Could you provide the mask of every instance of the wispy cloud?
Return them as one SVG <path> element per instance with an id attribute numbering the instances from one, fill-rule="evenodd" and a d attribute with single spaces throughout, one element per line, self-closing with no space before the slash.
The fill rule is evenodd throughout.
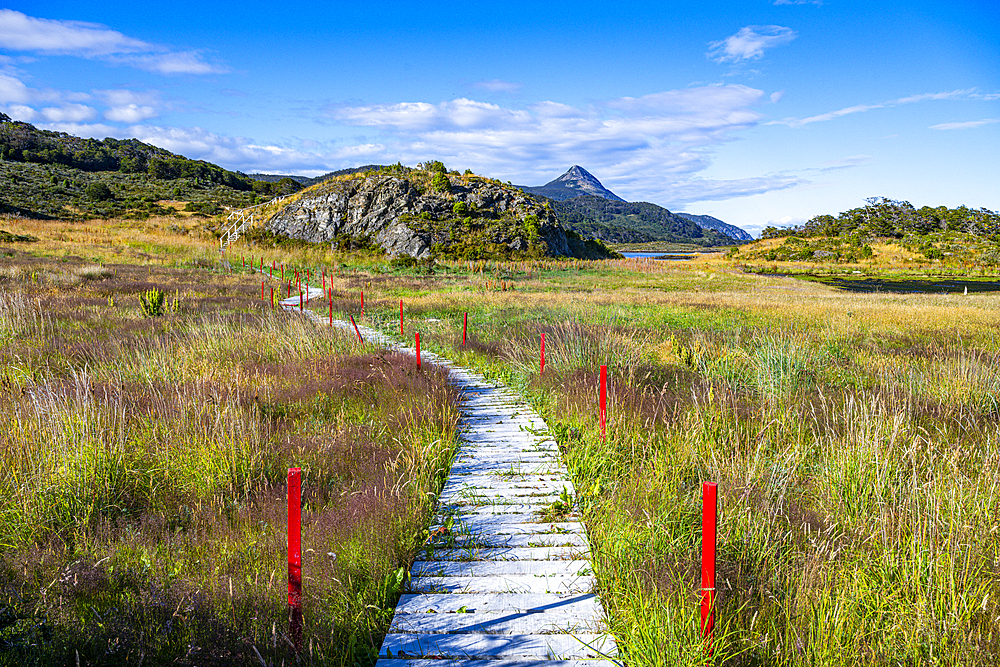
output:
<path id="1" fill-rule="evenodd" d="M 931 100 L 942 100 L 968 98 L 974 96 L 974 89 L 966 89 L 945 92 L 920 94 L 903 97 L 888 101 L 870 104 L 859 104 L 820 114 L 803 118 L 786 118 L 781 120 L 769 121 L 766 125 L 786 125 L 790 127 L 801 127 L 812 123 L 832 120 L 845 116 L 877 109 L 887 108 Z"/>
<path id="2" fill-rule="evenodd" d="M 363 144 L 351 146 L 329 148 L 321 152 L 304 151 L 292 148 L 270 145 L 261 145 L 245 137 L 227 137 L 197 127 L 185 128 L 150 125 L 137 125 L 122 129 L 118 129 L 115 136 L 132 137 L 194 159 L 201 159 L 246 172 L 294 173 L 304 175 L 320 175 L 345 164 L 353 165 L 370 163 L 374 160 L 385 156 L 385 147 L 379 144 Z"/>
<path id="3" fill-rule="evenodd" d="M 103 25 L 79 21 L 36 18 L 11 9 L 0 9 L 0 48 L 44 55 L 65 55 L 102 60 L 115 64 L 122 64 L 163 74 L 207 74 L 226 70 L 206 61 L 201 52 L 178 50 L 130 37 Z"/>
<path id="4" fill-rule="evenodd" d="M 623 197 L 653 198 L 661 204 L 729 198 L 791 187 L 803 181 L 788 175 L 726 181 L 705 180 L 695 176 L 709 166 L 712 148 L 733 139 L 736 133 L 759 124 L 762 115 L 754 108 L 768 99 L 763 91 L 741 85 L 709 85 L 652 94 L 641 97 L 623 97 L 579 107 L 548 100 L 517 108 L 463 98 L 436 103 L 408 102 L 396 104 L 328 107 L 324 114 L 342 124 L 369 128 L 379 135 L 370 145 L 382 145 L 383 159 L 411 163 L 433 158 L 528 185 L 546 182 L 573 164 L 584 164 Z"/>
<path id="5" fill-rule="evenodd" d="M 484 90 L 491 92 L 508 93 L 517 93 L 523 86 L 523 84 L 504 81 L 497 79 L 486 81 L 479 81 L 472 84 L 473 88 Z"/>
<path id="6" fill-rule="evenodd" d="M 823 3 L 822 0 L 775 0 L 772 4 L 777 6 L 786 5 L 801 5 L 812 4 L 818 6 L 822 6 Z"/>
<path id="7" fill-rule="evenodd" d="M 706 55 L 719 63 L 730 62 L 736 63 L 748 60 L 756 60 L 762 58 L 766 49 L 785 44 L 793 40 L 798 35 L 790 28 L 774 25 L 767 26 L 747 26 L 742 28 L 735 34 L 723 40 L 709 43 L 710 49 Z"/>
<path id="8" fill-rule="evenodd" d="M 945 123 L 930 126 L 929 129 L 942 130 L 952 130 L 973 129 L 987 125 L 998 123 L 1000 123 L 1000 119 L 981 119 L 983 120 Z"/>

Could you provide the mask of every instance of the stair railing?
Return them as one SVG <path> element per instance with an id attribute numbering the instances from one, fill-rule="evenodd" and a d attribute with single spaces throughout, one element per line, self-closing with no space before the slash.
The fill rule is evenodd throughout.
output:
<path id="1" fill-rule="evenodd" d="M 239 238 L 240 234 L 246 226 L 253 223 L 255 214 L 260 212 L 263 208 L 286 199 L 289 195 L 282 195 L 263 203 L 248 207 L 231 211 L 226 221 L 231 223 L 221 234 L 220 239 L 221 251 L 224 253 L 229 246 Z"/>

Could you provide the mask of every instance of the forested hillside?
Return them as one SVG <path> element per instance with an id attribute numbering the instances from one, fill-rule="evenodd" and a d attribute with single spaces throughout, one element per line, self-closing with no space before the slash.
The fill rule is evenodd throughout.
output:
<path id="1" fill-rule="evenodd" d="M 303 187 L 289 178 L 272 183 L 255 180 L 242 173 L 230 171 L 209 162 L 189 159 L 135 139 L 92 139 L 39 129 L 28 123 L 15 121 L 0 113 L 0 211 L 36 217 L 74 218 L 124 216 L 141 217 L 152 214 L 165 214 L 171 211 L 157 202 L 168 200 L 184 202 L 193 206 L 191 210 L 207 214 L 218 212 L 221 205 L 245 206 L 282 194 L 296 192 Z"/>
<path id="2" fill-rule="evenodd" d="M 664 241 L 678 243 L 690 243 L 703 246 L 732 245 L 735 241 L 724 234 L 710 229 L 704 229 L 695 223 L 672 213 L 667 209 L 651 203 L 615 201 L 592 195 L 585 195 L 562 201 L 549 200 L 550 205 L 563 225 L 586 237 L 594 237 L 606 242 L 619 243 L 631 242 Z"/>

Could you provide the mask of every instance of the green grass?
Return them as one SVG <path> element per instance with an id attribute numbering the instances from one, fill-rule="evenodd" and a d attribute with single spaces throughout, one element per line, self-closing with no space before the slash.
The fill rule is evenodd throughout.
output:
<path id="1" fill-rule="evenodd" d="M 455 398 L 442 373 L 415 370 L 406 358 L 357 345 L 351 338 L 317 328 L 298 317 L 261 309 L 255 278 L 135 265 L 91 267 L 21 257 L 22 265 L 0 277 L 0 386 L 4 425 L 0 437 L 0 664 L 262 664 L 372 664 L 412 558 L 426 535 L 431 495 L 443 482 L 455 444 Z M 303 467 L 304 655 L 296 656 L 287 639 L 285 512 L 285 474 L 289 466 Z M 155 317 L 142 307 L 152 285 L 178 302 Z"/>
<path id="2" fill-rule="evenodd" d="M 424 346 L 509 383 L 543 412 L 556 435 L 571 472 L 591 540 L 599 589 L 627 665 L 705 664 L 698 632 L 700 482 L 717 480 L 720 490 L 718 633 L 714 662 L 729 665 L 803 665 L 995 664 L 1000 655 L 997 559 L 998 470 L 993 462 L 1000 440 L 996 394 L 1000 380 L 1000 350 L 988 327 L 1000 321 L 989 297 L 840 295 L 808 285 L 769 301 L 741 288 L 705 293 L 694 288 L 696 272 L 662 278 L 613 269 L 626 283 L 618 298 L 605 299 L 603 276 L 592 280 L 591 289 L 550 297 L 549 286 L 519 277 L 513 294 L 428 291 L 408 299 L 407 337 L 419 329 Z M 603 442 L 597 427 L 597 367 L 607 363 L 611 376 L 609 436 Z M 367 315 L 390 332 L 399 330 L 390 298 L 382 310 Z M 460 348 L 462 311 L 470 312 L 470 344 Z M 539 335 L 546 332 L 546 372 L 538 375 Z M 634 287 L 652 279 L 673 293 L 657 295 Z"/>

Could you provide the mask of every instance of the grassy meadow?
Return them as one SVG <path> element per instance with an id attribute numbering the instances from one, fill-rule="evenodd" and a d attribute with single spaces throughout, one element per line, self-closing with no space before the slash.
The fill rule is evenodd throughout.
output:
<path id="1" fill-rule="evenodd" d="M 700 482 L 718 481 L 720 494 L 718 631 L 714 661 L 725 665 L 990 665 L 1000 661 L 998 551 L 998 474 L 1000 359 L 997 337 L 1000 304 L 994 295 L 854 295 L 795 279 L 741 274 L 716 258 L 692 263 L 614 262 L 531 267 L 508 265 L 480 275 L 368 280 L 368 290 L 394 292 L 376 312 L 387 332 L 398 328 L 393 299 L 405 294 L 409 332 L 419 328 L 423 344 L 513 385 L 547 416 L 569 465 L 589 532 L 603 600 L 627 665 L 706 664 L 699 637 Z M 602 442 L 597 423 L 597 370 L 607 363 L 611 379 L 608 436 Z M 538 373 L 539 337 L 546 333 L 546 374 Z M 462 312 L 469 312 L 470 340 L 461 348 Z"/>
<path id="2" fill-rule="evenodd" d="M 443 372 L 417 371 L 409 358 L 358 345 L 349 337 L 313 326 L 298 316 L 273 311 L 260 301 L 258 278 L 223 272 L 209 242 L 157 230 L 16 221 L 7 227 L 38 240 L 9 245 L 0 261 L 0 601 L 0 665 L 221 664 L 371 664 L 392 616 L 393 606 L 429 518 L 430 496 L 443 481 L 455 443 L 456 397 Z M 289 466 L 303 467 L 304 654 L 297 657 L 288 639 L 285 477 Z M 149 312 L 157 292 L 163 296 L 158 313 Z"/>
<path id="3" fill-rule="evenodd" d="M 38 240 L 11 242 L 0 264 L 2 467 L 0 662 L 32 664 L 90 664 L 288 662 L 284 589 L 283 476 L 288 465 L 303 464 L 309 494 L 305 515 L 307 656 L 313 664 L 370 664 L 413 549 L 421 542 L 430 501 L 454 443 L 455 398 L 439 373 L 415 373 L 404 361 L 272 310 L 260 297 L 260 276 L 242 269 L 241 256 L 333 273 L 334 312 L 360 315 L 360 292 L 365 293 L 364 323 L 399 335 L 398 300 L 405 300 L 405 339 L 420 331 L 422 345 L 510 384 L 543 413 L 556 435 L 578 492 L 575 500 L 589 531 L 600 592 L 626 665 L 993 665 L 1000 661 L 1000 403 L 1000 301 L 994 295 L 854 294 L 787 277 L 747 273 L 719 254 L 687 262 L 618 261 L 446 262 L 408 266 L 364 253 L 336 254 L 321 246 L 238 242 L 230 251 L 233 273 L 220 271 L 216 247 L 201 232 L 154 219 L 140 223 L 49 223 L 9 220 L 0 227 Z M 719 482 L 717 635 L 710 661 L 698 636 L 701 481 Z M 599 365 L 610 366 L 608 438 L 596 425 Z M 153 286 L 166 294 L 164 315 L 144 318 L 139 297 Z M 539 336 L 546 333 L 546 370 L 538 374 Z M 462 347 L 462 313 L 469 313 L 469 343 Z M 308 306 L 326 316 L 326 300 Z"/>

